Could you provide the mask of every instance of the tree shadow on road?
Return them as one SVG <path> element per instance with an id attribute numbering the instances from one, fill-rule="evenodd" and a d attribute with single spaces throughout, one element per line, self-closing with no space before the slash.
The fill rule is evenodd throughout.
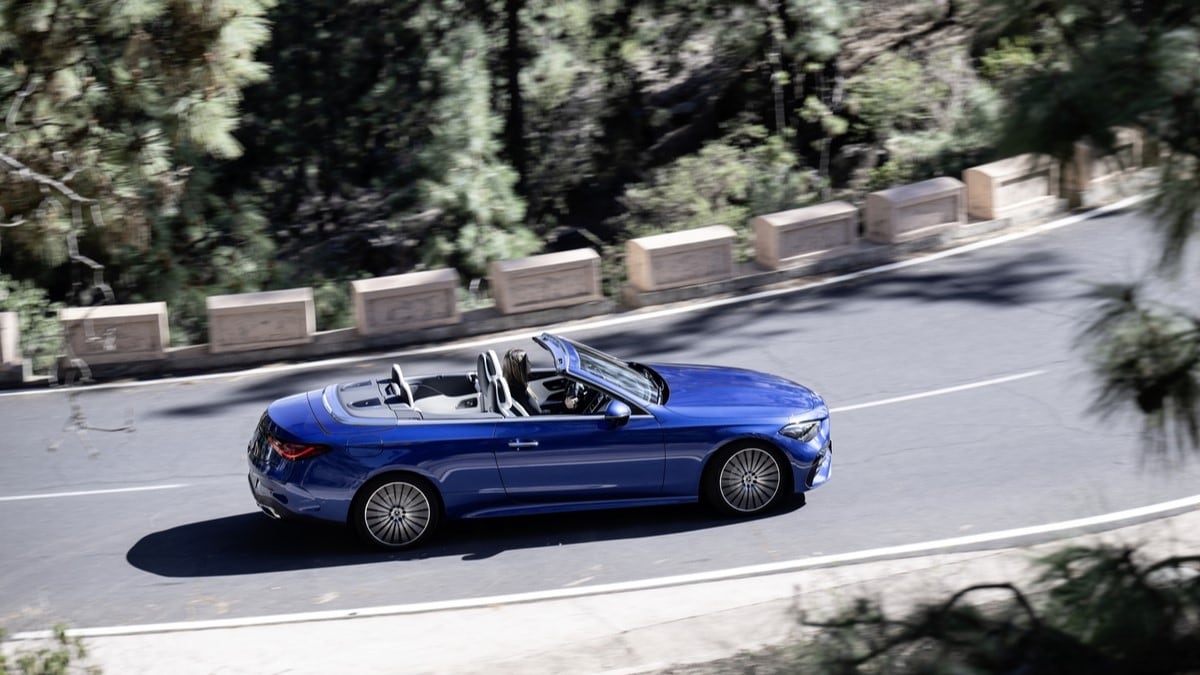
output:
<path id="1" fill-rule="evenodd" d="M 277 522 L 255 512 L 183 525 L 146 535 L 129 550 L 125 559 L 135 568 L 164 577 L 201 577 L 246 575 L 421 559 L 454 558 L 468 562 L 488 559 L 506 551 L 550 547 L 593 542 L 656 537 L 683 532 L 726 527 L 750 521 L 721 518 L 696 505 L 687 505 L 447 522 L 435 538 L 411 551 L 379 552 L 360 543 L 347 528 L 327 524 L 287 521 Z M 774 518 L 803 508 L 803 495 L 797 496 L 781 510 L 759 518 Z"/>
<path id="2" fill-rule="evenodd" d="M 586 324 L 566 330 L 565 334 L 622 358 L 643 362 L 674 361 L 722 363 L 733 348 L 744 350 L 746 346 L 782 343 L 802 338 L 814 322 L 827 321 L 840 314 L 878 310 L 878 302 L 896 301 L 898 311 L 907 303 L 966 303 L 996 306 L 1017 306 L 1051 299 L 1085 295 L 1088 289 L 1082 285 L 1073 290 L 1061 281 L 1076 272 L 1067 257 L 1050 249 L 1020 254 L 955 258 L 949 266 L 921 266 L 868 275 L 827 286 L 782 289 L 779 295 L 759 296 L 757 290 L 745 293 L 757 298 L 735 305 L 724 305 L 687 311 L 675 317 L 630 323 L 617 328 L 589 329 Z M 152 408 L 148 415 L 175 418 L 213 416 L 240 405 L 260 404 L 264 407 L 274 399 L 331 384 L 386 376 L 391 361 L 404 361 L 406 373 L 471 372 L 479 346 L 444 353 L 407 356 L 396 354 L 361 355 L 364 360 L 351 363 L 332 363 L 283 372 L 246 373 L 243 380 L 205 389 L 212 394 L 199 400 Z M 497 350 L 517 345 L 527 348 L 536 362 L 546 357 L 526 339 L 498 343 Z"/>

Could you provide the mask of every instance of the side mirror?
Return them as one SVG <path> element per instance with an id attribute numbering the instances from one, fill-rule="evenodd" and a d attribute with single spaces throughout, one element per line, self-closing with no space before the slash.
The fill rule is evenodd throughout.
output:
<path id="1" fill-rule="evenodd" d="M 610 428 L 616 428 L 624 425 L 628 422 L 632 411 L 628 405 L 618 400 L 612 400 L 608 404 L 605 410 L 604 418 Z"/>

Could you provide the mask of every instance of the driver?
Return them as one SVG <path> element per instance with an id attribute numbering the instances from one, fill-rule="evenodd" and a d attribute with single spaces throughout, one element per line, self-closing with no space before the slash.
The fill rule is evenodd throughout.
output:
<path id="1" fill-rule="evenodd" d="M 538 399 L 529 386 L 530 366 L 528 355 L 523 349 L 515 348 L 507 351 L 502 364 L 502 374 L 508 385 L 513 401 L 518 404 L 530 415 L 536 415 L 542 412 Z"/>
<path id="2" fill-rule="evenodd" d="M 571 383 L 567 389 L 563 403 L 564 407 L 567 412 L 578 412 L 581 403 L 582 393 L 582 387 L 576 383 Z"/>
<path id="3" fill-rule="evenodd" d="M 578 381 L 571 381 L 567 386 L 563 403 L 564 412 L 579 414 L 592 414 L 600 411 L 609 399 L 601 391 L 589 387 Z"/>

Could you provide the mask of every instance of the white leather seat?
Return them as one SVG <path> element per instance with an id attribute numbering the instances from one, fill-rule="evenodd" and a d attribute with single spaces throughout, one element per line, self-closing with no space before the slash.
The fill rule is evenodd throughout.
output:
<path id="1" fill-rule="evenodd" d="M 393 364 L 391 368 L 391 381 L 393 385 L 395 395 L 399 397 L 404 404 L 415 407 L 415 401 L 410 386 L 405 379 L 399 364 Z"/>
<path id="2" fill-rule="evenodd" d="M 493 380 L 489 374 L 490 365 L 488 360 L 487 351 L 479 355 L 477 359 L 476 378 L 476 387 L 479 393 L 479 412 L 483 413 L 487 413 L 495 411 L 495 397 Z"/>

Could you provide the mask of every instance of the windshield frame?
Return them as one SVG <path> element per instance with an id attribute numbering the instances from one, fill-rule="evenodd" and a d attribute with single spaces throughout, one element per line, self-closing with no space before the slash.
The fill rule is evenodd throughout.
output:
<path id="1" fill-rule="evenodd" d="M 643 404 L 661 405 L 663 392 L 662 379 L 648 366 L 623 360 L 589 346 L 556 335 L 544 334 L 535 340 L 555 356 L 556 369 L 562 374 L 583 379 L 621 396 Z"/>

